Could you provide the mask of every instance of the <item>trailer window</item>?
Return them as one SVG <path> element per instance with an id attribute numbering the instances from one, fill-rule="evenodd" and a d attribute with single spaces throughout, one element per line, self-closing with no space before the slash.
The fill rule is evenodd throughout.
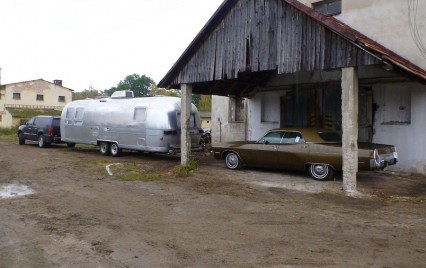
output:
<path id="1" fill-rule="evenodd" d="M 146 109 L 145 107 L 143 108 L 135 108 L 134 115 L 134 120 L 138 122 L 144 123 L 146 122 L 147 112 L 146 114 Z"/>
<path id="2" fill-rule="evenodd" d="M 191 114 L 190 117 L 190 126 L 188 127 L 196 127 L 195 118 L 195 114 Z M 181 125 L 181 114 L 179 113 L 177 113 L 177 124 L 179 128 Z"/>
<path id="3" fill-rule="evenodd" d="M 78 120 L 82 120 L 83 118 L 84 112 L 84 108 L 77 108 L 75 114 L 75 119 Z"/>
<path id="4" fill-rule="evenodd" d="M 72 119 L 75 111 L 74 108 L 69 108 L 68 110 L 67 108 L 66 117 L 68 119 Z"/>

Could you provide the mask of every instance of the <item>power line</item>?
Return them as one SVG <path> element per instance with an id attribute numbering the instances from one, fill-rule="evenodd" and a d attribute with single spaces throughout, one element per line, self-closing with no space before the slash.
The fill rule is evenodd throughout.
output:
<path id="1" fill-rule="evenodd" d="M 408 18 L 410 30 L 410 33 L 413 39 L 415 44 L 418 48 L 423 57 L 426 59 L 426 49 L 421 38 L 421 36 L 419 32 L 417 19 L 418 5 L 419 4 L 418 0 L 408 0 Z"/>

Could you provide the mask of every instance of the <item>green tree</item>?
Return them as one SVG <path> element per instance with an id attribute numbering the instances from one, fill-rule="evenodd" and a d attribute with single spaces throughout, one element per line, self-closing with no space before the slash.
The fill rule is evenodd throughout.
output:
<path id="1" fill-rule="evenodd" d="M 201 95 L 201 97 L 197 107 L 199 111 L 207 112 L 211 112 L 212 100 L 212 96 L 210 95 Z"/>
<path id="2" fill-rule="evenodd" d="M 100 96 L 103 96 L 103 93 L 93 88 L 93 86 L 90 86 L 89 89 L 86 89 L 80 92 L 74 92 L 73 95 L 73 100 L 80 100 L 89 98 L 94 99 Z"/>
<path id="3" fill-rule="evenodd" d="M 151 87 L 155 84 L 153 80 L 150 78 L 144 75 L 141 76 L 137 74 L 131 74 L 133 75 L 128 75 L 125 79 L 120 81 L 116 87 L 113 87 L 104 91 L 105 95 L 111 96 L 113 92 L 118 91 L 129 90 L 133 91 L 135 97 L 143 97 L 150 96 L 150 91 Z"/>
<path id="4" fill-rule="evenodd" d="M 201 95 L 197 94 L 192 94 L 192 103 L 198 108 L 201 97 Z"/>

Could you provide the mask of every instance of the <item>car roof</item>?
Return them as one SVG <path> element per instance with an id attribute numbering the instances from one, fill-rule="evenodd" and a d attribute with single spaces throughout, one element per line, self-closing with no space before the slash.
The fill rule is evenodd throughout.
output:
<path id="1" fill-rule="evenodd" d="M 315 128 L 301 128 L 293 127 L 290 127 L 286 128 L 277 128 L 269 130 L 271 131 L 287 131 L 298 132 L 302 133 L 303 139 L 307 142 L 326 142 L 325 140 L 320 137 L 319 133 L 324 132 L 332 132 L 334 131 L 330 130 Z"/>

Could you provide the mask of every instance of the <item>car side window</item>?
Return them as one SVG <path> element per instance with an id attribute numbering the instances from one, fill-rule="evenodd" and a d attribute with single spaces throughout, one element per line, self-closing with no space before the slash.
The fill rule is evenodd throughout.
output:
<path id="1" fill-rule="evenodd" d="M 282 138 L 280 142 L 282 144 L 288 144 L 303 143 L 305 142 L 300 132 L 288 131 L 286 132 L 284 132 Z"/>
<path id="2" fill-rule="evenodd" d="M 283 132 L 279 131 L 274 131 L 267 133 L 263 138 L 259 140 L 259 143 L 272 144 L 279 144 L 282 139 Z"/>

